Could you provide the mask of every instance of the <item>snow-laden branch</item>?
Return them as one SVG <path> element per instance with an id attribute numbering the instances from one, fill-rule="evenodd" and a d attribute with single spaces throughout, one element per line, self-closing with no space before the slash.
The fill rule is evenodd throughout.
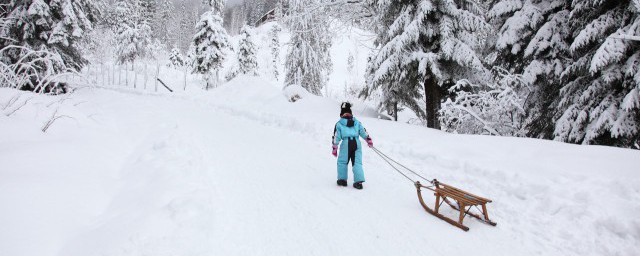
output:
<path id="1" fill-rule="evenodd" d="M 8 51 L 16 51 L 20 52 L 20 57 L 13 63 L 8 64 L 0 61 L 0 86 L 20 89 L 25 88 L 29 88 L 33 91 L 38 93 L 51 92 L 56 89 L 61 81 L 61 77 L 67 76 L 78 72 L 67 67 L 59 54 L 51 52 L 47 50 L 34 50 L 24 46 L 8 45 L 0 50 L 0 56 L 6 55 Z"/>
<path id="2" fill-rule="evenodd" d="M 474 84 L 464 79 L 459 81 L 449 89 L 449 92 L 456 95 L 454 99 L 448 99 L 442 106 L 440 120 L 443 128 L 451 132 L 478 134 L 485 133 L 493 135 L 519 136 L 522 135 L 521 126 L 525 113 L 523 105 L 527 95 L 529 94 L 530 90 L 519 76 L 510 74 L 504 70 L 494 68 L 494 73 L 497 73 L 495 82 L 483 85 Z"/>

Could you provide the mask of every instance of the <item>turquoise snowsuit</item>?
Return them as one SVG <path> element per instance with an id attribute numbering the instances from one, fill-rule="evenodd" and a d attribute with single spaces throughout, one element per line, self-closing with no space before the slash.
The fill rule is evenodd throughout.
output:
<path id="1" fill-rule="evenodd" d="M 352 162 L 354 177 L 354 182 L 363 182 L 365 181 L 362 163 L 362 147 L 358 136 L 364 139 L 368 138 L 369 136 L 362 124 L 353 117 L 349 118 L 342 118 L 336 123 L 333 138 L 333 144 L 336 145 L 340 144 L 339 150 L 339 154 L 337 162 L 337 171 L 339 180 L 348 180 L 348 164 L 350 160 Z M 354 122 L 350 123 L 350 118 Z"/>

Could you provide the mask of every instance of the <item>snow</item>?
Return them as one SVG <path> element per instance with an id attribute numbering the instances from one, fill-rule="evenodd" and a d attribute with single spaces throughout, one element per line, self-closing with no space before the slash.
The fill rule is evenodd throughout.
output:
<path id="1" fill-rule="evenodd" d="M 12 96 L 21 93 L 32 102 L 10 116 L 0 115 L 0 255 L 335 255 L 513 255 L 613 255 L 635 255 L 640 249 L 640 223 L 636 214 L 640 209 L 639 151 L 597 146 L 582 146 L 532 139 L 450 134 L 417 126 L 377 119 L 374 111 L 357 102 L 353 111 L 370 133 L 377 148 L 421 174 L 493 199 L 488 208 L 490 217 L 499 224 L 494 228 L 471 219 L 464 221 L 471 231 L 464 232 L 426 213 L 419 204 L 412 184 L 396 173 L 370 149 L 364 148 L 365 187 L 363 191 L 335 186 L 335 159 L 330 154 L 330 141 L 333 124 L 338 120 L 339 102 L 309 94 L 294 103 L 289 102 L 280 87 L 257 77 L 241 76 L 220 87 L 210 91 L 145 92 L 117 86 L 80 89 L 69 96 L 41 96 L 0 87 L 0 110 Z M 73 118 L 58 119 L 45 134 L 39 131 L 54 109 Z M 458 215 L 447 208 L 444 213 L 452 218 Z M 433 198 L 429 193 L 424 193 L 429 204 Z"/>

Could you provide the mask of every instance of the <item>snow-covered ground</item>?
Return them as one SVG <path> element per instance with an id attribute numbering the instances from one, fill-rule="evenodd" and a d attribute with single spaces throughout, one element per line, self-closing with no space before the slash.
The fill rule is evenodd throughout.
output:
<path id="1" fill-rule="evenodd" d="M 543 140 L 449 134 L 417 126 L 376 119 L 376 112 L 359 104 L 354 112 L 367 128 L 377 148 L 429 178 L 434 178 L 495 200 L 488 206 L 490 217 L 499 224 L 495 228 L 467 218 L 468 232 L 464 232 L 426 213 L 419 204 L 412 184 L 389 167 L 368 148 L 363 149 L 366 181 L 364 191 L 336 186 L 335 158 L 330 154 L 331 133 L 339 112 L 339 102 L 309 95 L 294 103 L 288 102 L 280 87 L 257 78 L 241 77 L 210 92 L 197 91 L 152 93 L 115 86 L 81 89 L 68 96 L 44 96 L 0 88 L 0 228 L 0 255 L 22 256 L 75 255 L 475 255 L 637 255 L 640 250 L 640 192 L 639 151 L 605 147 L 572 145 Z M 59 118 L 44 134 L 40 130 L 57 108 Z M 16 94 L 23 94 L 10 108 L 2 108 Z M 8 117 L 9 112 L 27 98 L 29 103 Z M 443 208 L 448 216 L 457 216 L 453 210 Z M 425 192 L 429 204 L 433 198 Z"/>

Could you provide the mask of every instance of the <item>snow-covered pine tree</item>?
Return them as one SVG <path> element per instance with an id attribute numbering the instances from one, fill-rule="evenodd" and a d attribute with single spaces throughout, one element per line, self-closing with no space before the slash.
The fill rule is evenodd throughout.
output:
<path id="1" fill-rule="evenodd" d="M 523 72 L 523 79 L 529 86 L 530 92 L 522 91 L 521 95 L 527 94 L 526 117 L 522 126 L 529 137 L 552 139 L 554 127 L 554 117 L 557 108 L 559 91 L 563 84 L 561 77 L 562 72 L 570 63 L 569 43 L 571 39 L 569 0 L 562 1 L 554 1 L 555 5 L 549 5 L 550 10 L 545 11 L 545 21 L 536 32 L 524 50 L 525 64 Z"/>
<path id="2" fill-rule="evenodd" d="M 125 63 L 133 62 L 138 58 L 147 55 L 147 47 L 151 42 L 151 29 L 149 25 L 141 16 L 135 15 L 140 12 L 139 6 L 135 2 L 132 4 L 125 0 L 119 0 L 115 5 L 115 16 L 118 21 L 116 24 L 116 40 L 118 45 L 116 51 L 118 62 Z"/>
<path id="3" fill-rule="evenodd" d="M 175 44 L 170 53 L 169 62 L 169 66 L 174 67 L 180 67 L 184 66 L 185 62 L 184 59 L 177 46 L 176 47 Z"/>
<path id="4" fill-rule="evenodd" d="M 156 28 L 154 32 L 155 37 L 165 43 L 174 43 L 170 38 L 170 23 L 173 21 L 174 13 L 175 12 L 173 3 L 169 0 L 160 0 L 162 1 L 156 13 L 155 22 L 156 25 L 154 27 Z"/>
<path id="5" fill-rule="evenodd" d="M 376 9 L 380 23 L 376 29 L 378 36 L 375 43 L 378 48 L 368 64 L 368 82 L 361 96 L 367 97 L 381 90 L 382 94 L 381 107 L 388 110 L 397 108 L 398 103 L 412 109 L 421 119 L 426 121 L 428 127 L 439 128 L 438 110 L 446 90 L 462 79 L 476 80 L 481 73 L 486 73 L 478 52 L 484 45 L 484 40 L 490 28 L 481 15 L 482 11 L 473 1 L 463 0 L 416 0 L 410 1 L 388 0 L 370 0 L 370 6 Z"/>
<path id="6" fill-rule="evenodd" d="M 570 0 L 497 0 L 490 4 L 491 9 L 488 14 L 489 19 L 496 27 L 497 35 L 491 39 L 490 47 L 492 52 L 487 59 L 490 64 L 506 69 L 511 73 L 523 75 L 523 79 L 528 86 L 518 87 L 523 91 L 517 92 L 521 97 L 528 98 L 526 106 L 526 118 L 522 126 L 525 132 L 531 137 L 552 138 L 555 106 L 561 85 L 560 76 L 570 59 L 568 45 L 570 38 L 569 17 Z"/>
<path id="7" fill-rule="evenodd" d="M 291 33 L 290 46 L 286 57 L 285 66 L 286 71 L 285 80 L 285 86 L 298 85 L 315 95 L 321 95 L 321 89 L 325 86 L 332 68 L 331 58 L 329 49 L 331 46 L 331 37 L 328 29 L 329 25 L 326 19 L 326 14 L 318 0 L 290 0 L 289 7 L 290 16 L 284 17 Z"/>
<path id="8" fill-rule="evenodd" d="M 559 2 L 555 0 L 544 0 L 540 1 L 532 0 L 498 0 L 490 4 L 490 9 L 487 14 L 490 22 L 494 25 L 497 32 L 495 36 L 490 37 L 490 46 L 494 52 L 488 56 L 488 60 L 490 64 L 497 65 L 512 72 L 522 73 L 525 65 L 524 56 L 523 52 L 529 42 L 536 32 L 545 21 L 545 16 L 544 11 L 551 2 Z"/>
<path id="9" fill-rule="evenodd" d="M 224 50 L 229 47 L 228 35 L 226 31 L 223 27 L 223 21 L 221 15 L 224 4 L 222 0 L 205 0 L 211 6 L 210 10 L 201 15 L 200 21 L 196 25 L 196 33 L 193 37 L 189 53 L 193 73 L 202 74 L 206 82 L 206 89 L 211 88 L 213 82 L 217 82 L 218 78 L 218 72 L 225 58 L 225 54 Z"/>
<path id="10" fill-rule="evenodd" d="M 239 72 L 242 74 L 250 74 L 256 76 L 258 75 L 257 69 L 258 67 L 256 53 L 257 51 L 255 43 L 253 41 L 253 37 L 251 29 L 248 25 L 242 26 L 241 32 L 241 37 L 239 42 L 238 57 Z"/>
<path id="11" fill-rule="evenodd" d="M 279 73 L 278 68 L 279 70 L 280 56 L 279 58 L 280 52 L 280 44 L 279 35 L 281 31 L 281 26 L 277 23 L 275 23 L 269 32 L 270 38 L 271 38 L 270 42 L 270 46 L 272 58 L 272 65 L 273 75 L 276 81 L 279 79 Z"/>
<path id="12" fill-rule="evenodd" d="M 138 6 L 139 12 L 139 19 L 141 19 L 147 23 L 149 24 L 153 24 L 154 17 L 155 17 L 157 13 L 158 5 L 156 0 L 133 0 L 136 1 Z M 153 29 L 156 30 L 155 26 Z"/>
<path id="13" fill-rule="evenodd" d="M 193 25 L 191 22 L 191 13 L 188 9 L 186 5 L 186 1 L 181 1 L 177 16 L 178 20 L 175 25 L 174 32 L 176 35 L 176 40 L 179 47 L 182 52 L 187 52 L 191 43 L 191 37 L 193 33 Z"/>
<path id="14" fill-rule="evenodd" d="M 100 12 L 94 0 L 60 0 L 56 1 L 40 0 L 32 0 L 30 1 L 4 1 L 4 8 L 0 33 L 0 49 L 13 45 L 25 47 L 35 50 L 45 50 L 61 56 L 65 66 L 78 70 L 87 64 L 87 60 L 81 55 L 76 43 L 92 30 Z M 14 63 L 23 56 L 24 52 L 16 48 L 3 51 L 3 56 L 0 56 L 0 60 L 9 63 Z"/>
<path id="15" fill-rule="evenodd" d="M 627 0 L 619 1 L 585 0 L 572 2 L 571 20 L 573 40 L 570 46 L 575 61 L 563 71 L 562 78 L 567 82 L 560 90 L 559 109 L 554 134 L 556 140 L 575 143 L 611 145 L 630 147 L 640 138 L 640 62 L 640 45 L 636 42 L 619 38 L 626 34 L 640 35 L 640 20 L 639 16 L 640 2 Z"/>

